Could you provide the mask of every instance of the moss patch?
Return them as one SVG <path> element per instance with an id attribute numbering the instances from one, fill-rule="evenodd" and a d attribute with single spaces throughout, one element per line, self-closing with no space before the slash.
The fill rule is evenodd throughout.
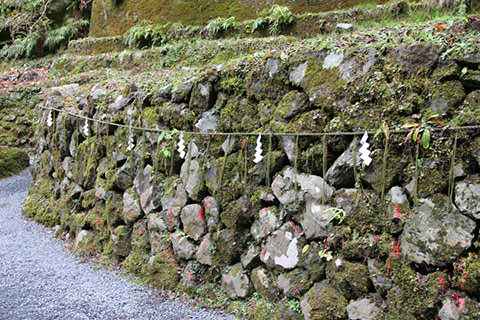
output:
<path id="1" fill-rule="evenodd" d="M 16 148 L 10 148 L 0 147 L 0 178 L 5 178 L 14 175 L 18 173 L 24 169 L 29 166 L 29 158 L 26 152 L 20 149 Z"/>

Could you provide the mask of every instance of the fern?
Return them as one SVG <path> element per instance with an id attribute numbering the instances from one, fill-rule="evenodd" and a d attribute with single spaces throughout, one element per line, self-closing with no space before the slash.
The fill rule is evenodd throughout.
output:
<path id="1" fill-rule="evenodd" d="M 3 47 L 0 51 L 0 56 L 9 59 L 17 58 L 22 57 L 31 57 L 34 49 L 38 44 L 41 37 L 39 33 L 32 33 L 27 36 L 22 38 L 18 38 L 14 40 L 12 44 Z"/>
<path id="2" fill-rule="evenodd" d="M 127 44 L 129 48 L 140 48 L 151 45 L 152 46 L 165 43 L 167 42 L 168 38 L 166 31 L 170 25 L 168 23 L 164 25 L 153 25 L 143 20 L 141 23 L 134 26 L 127 31 L 125 35 L 126 44 Z"/>
<path id="3" fill-rule="evenodd" d="M 205 29 L 208 35 L 213 36 L 214 36 L 222 32 L 224 32 L 237 29 L 238 25 L 238 24 L 235 17 L 225 18 L 223 18 L 219 17 L 209 22 Z"/>
<path id="4" fill-rule="evenodd" d="M 67 42 L 73 38 L 84 28 L 88 26 L 89 22 L 88 20 L 82 20 L 68 19 L 66 24 L 56 29 L 48 31 L 46 37 L 44 44 L 46 48 L 53 50 L 57 48 L 63 43 Z"/>
<path id="5" fill-rule="evenodd" d="M 291 24 L 294 21 L 295 17 L 288 7 L 275 5 L 271 8 L 265 10 L 260 13 L 260 19 L 254 20 L 252 28 L 252 32 L 262 25 L 267 24 L 268 28 L 270 34 L 277 34 L 280 30 L 281 27 Z"/>

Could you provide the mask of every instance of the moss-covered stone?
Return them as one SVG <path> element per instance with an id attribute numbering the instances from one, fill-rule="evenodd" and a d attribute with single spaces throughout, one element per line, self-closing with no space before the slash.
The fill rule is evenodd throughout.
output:
<path id="1" fill-rule="evenodd" d="M 170 254 L 166 251 L 162 251 L 155 256 L 148 269 L 147 278 L 149 282 L 163 290 L 172 290 L 176 288 L 180 278 L 177 272 L 178 265 Z"/>
<path id="2" fill-rule="evenodd" d="M 0 147 L 0 179 L 8 177 L 14 175 L 18 173 L 24 169 L 29 165 L 29 157 L 26 152 L 18 148 L 12 148 Z"/>
<path id="3" fill-rule="evenodd" d="M 301 306 L 303 314 L 306 320 L 345 319 L 347 315 L 346 308 L 347 304 L 347 300 L 339 293 L 336 290 L 329 286 L 325 282 L 321 282 L 314 285 L 304 296 L 301 301 Z"/>

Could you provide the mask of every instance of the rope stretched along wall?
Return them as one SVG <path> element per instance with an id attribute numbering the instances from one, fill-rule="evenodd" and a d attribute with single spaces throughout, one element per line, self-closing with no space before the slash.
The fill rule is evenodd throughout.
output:
<path id="1" fill-rule="evenodd" d="M 273 132 L 269 133 L 253 132 L 205 132 L 185 131 L 181 131 L 187 135 L 206 136 L 210 135 L 215 136 L 252 136 L 267 135 L 271 134 L 273 136 L 294 136 L 292 137 L 303 136 L 353 136 L 362 135 L 366 132 L 369 134 L 375 134 L 378 132 L 373 130 L 369 131 L 359 131 L 355 132 L 351 131 L 317 132 L 287 132 L 277 133 Z M 145 127 L 137 126 L 132 126 L 95 119 L 61 109 L 50 107 L 39 106 L 41 109 L 54 111 L 67 114 L 74 117 L 85 120 L 108 125 L 140 131 L 157 132 L 155 133 L 167 132 L 171 133 L 180 131 L 177 130 L 165 130 Z M 462 126 L 454 126 L 439 128 L 433 128 L 429 130 L 435 132 L 448 130 L 449 131 L 456 131 L 480 129 L 480 124 L 476 125 Z M 388 128 L 390 134 L 407 133 L 411 132 L 411 129 L 392 129 Z"/>

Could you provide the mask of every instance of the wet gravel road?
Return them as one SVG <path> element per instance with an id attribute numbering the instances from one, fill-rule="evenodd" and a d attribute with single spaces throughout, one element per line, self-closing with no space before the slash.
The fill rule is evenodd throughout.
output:
<path id="1" fill-rule="evenodd" d="M 113 272 L 97 268 L 89 263 L 83 263 L 66 250 L 62 241 L 52 237 L 52 231 L 34 222 L 26 221 L 21 214 L 21 205 L 27 194 L 28 187 L 31 182 L 31 177 L 27 169 L 17 176 L 0 181 L 0 320 L 9 320 L 26 319 L 30 320 L 59 319 L 73 320 L 84 319 L 224 319 L 234 320 L 233 316 L 220 314 L 213 311 L 191 307 L 185 303 L 170 300 L 147 287 L 140 286 Z"/>

